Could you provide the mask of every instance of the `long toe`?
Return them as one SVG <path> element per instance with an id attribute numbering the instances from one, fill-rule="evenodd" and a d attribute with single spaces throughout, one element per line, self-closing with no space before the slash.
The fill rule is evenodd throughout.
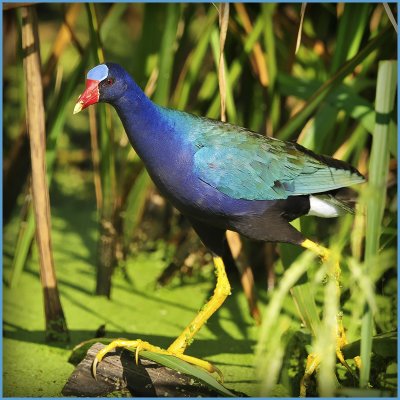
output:
<path id="1" fill-rule="evenodd" d="M 135 355 L 136 360 L 138 360 L 139 353 L 143 350 L 149 351 L 158 354 L 173 356 L 188 363 L 199 367 L 211 373 L 217 373 L 222 383 L 223 381 L 223 375 L 219 369 L 207 361 L 181 353 L 163 349 L 157 346 L 152 345 L 145 341 L 139 340 L 134 340 L 116 339 L 97 353 L 92 365 L 92 373 L 95 379 L 96 377 L 96 371 L 98 365 L 107 353 L 117 348 L 136 349 Z"/>

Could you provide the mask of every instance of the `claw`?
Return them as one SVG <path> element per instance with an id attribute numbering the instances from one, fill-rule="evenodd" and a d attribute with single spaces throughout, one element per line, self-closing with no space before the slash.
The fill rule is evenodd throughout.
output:
<path id="1" fill-rule="evenodd" d="M 140 341 L 138 341 L 138 344 L 135 350 L 135 360 L 137 366 L 139 363 L 139 354 L 143 347 L 142 342 Z"/>
<path id="2" fill-rule="evenodd" d="M 94 379 L 97 379 L 96 376 L 97 365 L 99 364 L 107 353 L 117 347 L 115 344 L 116 341 L 114 341 L 99 351 L 96 355 L 93 362 L 92 367 L 92 372 Z M 123 339 L 118 339 L 119 344 L 120 343 L 123 342 Z"/>
<path id="3" fill-rule="evenodd" d="M 224 382 L 224 378 L 222 373 L 221 370 L 214 366 L 213 365 L 214 371 L 212 372 L 216 372 L 218 376 L 218 379 L 222 385 Z"/>
<path id="4" fill-rule="evenodd" d="M 99 362 L 97 356 L 97 354 L 92 364 L 92 374 L 95 380 L 97 380 L 96 374 L 96 370 L 98 362 Z"/>

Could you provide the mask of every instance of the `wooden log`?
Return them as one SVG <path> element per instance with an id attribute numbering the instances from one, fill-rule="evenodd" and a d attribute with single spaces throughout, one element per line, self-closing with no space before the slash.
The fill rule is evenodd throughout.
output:
<path id="1" fill-rule="evenodd" d="M 108 354 L 97 367 L 97 380 L 92 376 L 91 368 L 95 356 L 105 345 L 96 342 L 89 350 L 85 358 L 79 363 L 62 390 L 64 396 L 86 397 L 105 396 L 112 392 L 121 392 L 126 397 L 217 397 L 221 395 L 207 386 L 191 377 L 145 359 L 140 359 L 137 366 L 133 352 L 118 349 Z"/>

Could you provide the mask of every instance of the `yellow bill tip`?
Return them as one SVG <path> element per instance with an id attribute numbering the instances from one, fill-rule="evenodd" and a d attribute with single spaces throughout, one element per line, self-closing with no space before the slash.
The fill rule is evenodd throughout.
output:
<path id="1" fill-rule="evenodd" d="M 75 106 L 73 112 L 73 114 L 77 114 L 78 113 L 82 110 L 83 106 L 83 103 L 79 101 L 78 101 Z"/>

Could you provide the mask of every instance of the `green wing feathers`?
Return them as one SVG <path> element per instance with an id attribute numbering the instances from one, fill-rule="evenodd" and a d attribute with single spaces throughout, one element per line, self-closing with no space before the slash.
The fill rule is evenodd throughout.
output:
<path id="1" fill-rule="evenodd" d="M 325 192 L 363 182 L 364 178 L 357 170 L 345 162 L 325 156 L 320 156 L 297 144 L 266 137 L 244 130 L 234 130 L 232 125 L 215 124 L 214 128 L 203 134 L 196 144 L 198 148 L 194 158 L 196 175 L 203 181 L 233 198 L 252 200 L 270 200 L 285 199 L 289 196 L 312 194 Z"/>

